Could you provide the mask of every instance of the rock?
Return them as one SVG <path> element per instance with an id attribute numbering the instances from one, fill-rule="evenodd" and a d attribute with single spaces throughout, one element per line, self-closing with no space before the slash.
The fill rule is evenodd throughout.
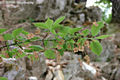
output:
<path id="1" fill-rule="evenodd" d="M 46 70 L 45 58 L 43 54 L 41 55 L 40 56 L 40 57 L 38 61 L 34 61 L 32 65 L 31 64 L 32 70 L 30 70 L 31 74 L 34 74 L 31 76 L 36 76 L 38 79 L 42 77 L 41 76 Z M 26 63 L 26 65 L 27 65 L 27 64 Z"/>
<path id="2" fill-rule="evenodd" d="M 27 79 L 29 80 L 39 80 L 35 77 L 32 77 L 32 76 Z"/>
<path id="3" fill-rule="evenodd" d="M 3 62 L 1 63 L 0 61 L 0 75 L 1 77 L 4 73 L 4 68 L 5 70 L 4 66 L 4 63 Z"/>
<path id="4" fill-rule="evenodd" d="M 47 75 L 46 76 L 45 80 L 52 80 L 53 76 L 52 71 L 49 70 Z"/>
<path id="5" fill-rule="evenodd" d="M 66 58 L 64 56 L 66 56 L 69 55 L 70 56 L 70 60 L 66 60 L 64 59 L 64 61 L 68 61 L 69 64 L 66 66 L 67 67 L 63 69 L 63 73 L 65 78 L 65 80 L 84 80 L 85 78 L 88 79 L 89 78 L 91 80 L 95 79 L 94 78 L 93 74 L 90 74 L 92 73 L 88 71 L 84 71 L 80 65 L 80 61 L 79 63 L 78 58 L 80 58 L 80 56 L 78 55 L 72 55 L 72 53 L 66 54 L 68 55 L 65 54 L 63 57 Z"/>
<path id="6" fill-rule="evenodd" d="M 96 21 L 100 21 L 102 18 L 102 12 L 100 8 L 98 7 L 92 6 L 89 8 L 88 8 L 87 12 L 88 11 L 86 16 L 87 16 L 88 21 L 90 18 L 92 22 Z M 93 16 L 93 14 L 94 14 L 94 15 Z"/>
<path id="7" fill-rule="evenodd" d="M 1 65 L 0 70 L 1 70 L 0 75 L 1 76 L 9 78 L 7 79 L 10 80 L 25 80 L 32 76 L 36 76 L 36 78 L 40 79 L 38 80 L 43 80 L 43 78 L 42 74 L 46 71 L 46 67 L 44 55 L 42 54 L 40 54 L 39 60 L 35 61 L 32 62 L 34 63 L 30 62 L 32 61 L 30 60 L 26 57 L 19 59 L 10 58 L 4 59 L 3 57 L 3 64 L 4 62 L 3 68 L 1 64 L 0 65 Z"/>
<path id="8" fill-rule="evenodd" d="M 85 13 L 84 15 L 83 13 L 79 15 L 80 22 L 83 23 L 85 22 Z"/>
<path id="9" fill-rule="evenodd" d="M 114 56 L 115 55 L 114 52 L 116 47 L 115 46 L 113 42 L 108 40 L 104 40 L 102 41 L 103 51 L 99 57 L 100 61 L 107 62 L 105 61 L 110 61 Z"/>
<path id="10" fill-rule="evenodd" d="M 119 80 L 120 78 L 120 66 L 119 66 L 116 73 L 115 78 L 115 80 Z"/>
<path id="11" fill-rule="evenodd" d="M 56 0 L 56 8 L 57 6 L 60 10 L 64 10 L 67 3 L 66 0 Z"/>
<path id="12" fill-rule="evenodd" d="M 43 0 L 37 0 L 36 2 L 37 4 L 41 4 L 45 1 Z"/>

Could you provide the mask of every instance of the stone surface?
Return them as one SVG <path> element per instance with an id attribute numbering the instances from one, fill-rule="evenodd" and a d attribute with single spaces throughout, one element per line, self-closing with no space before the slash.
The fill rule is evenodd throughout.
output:
<path id="1" fill-rule="evenodd" d="M 36 76 L 35 77 L 39 79 L 37 80 L 41 80 L 44 78 L 41 76 L 45 71 L 46 73 L 46 67 L 44 55 L 41 54 L 39 58 L 39 60 L 35 61 L 33 61 L 33 64 L 29 59 L 25 57 L 25 58 L 18 59 L 14 61 L 10 59 L 3 60 L 4 63 L 1 63 L 0 70 L 1 70 L 0 75 L 1 76 L 9 78 L 7 79 L 10 80 L 25 80 L 32 76 Z M 4 64 L 3 66 L 2 68 L 2 64 Z"/>
<path id="2" fill-rule="evenodd" d="M 65 75 L 64 74 L 65 80 L 84 80 L 86 77 L 86 79 L 89 78 L 91 80 L 95 79 L 94 78 L 93 75 L 89 72 L 86 71 L 86 72 L 81 68 L 80 63 L 78 60 L 79 57 L 80 59 L 80 56 L 78 55 L 74 55 L 71 53 L 67 52 L 67 54 L 66 52 L 64 56 L 66 57 L 63 57 L 64 62 L 65 61 L 68 61 L 69 64 L 67 65 L 65 69 L 63 69 L 63 72 Z"/>

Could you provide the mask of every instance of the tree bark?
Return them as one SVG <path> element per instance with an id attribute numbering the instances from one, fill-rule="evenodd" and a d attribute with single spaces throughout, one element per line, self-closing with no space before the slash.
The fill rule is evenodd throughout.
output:
<path id="1" fill-rule="evenodd" d="M 120 0 L 111 0 L 112 4 L 112 21 L 110 22 L 115 23 L 120 23 Z"/>

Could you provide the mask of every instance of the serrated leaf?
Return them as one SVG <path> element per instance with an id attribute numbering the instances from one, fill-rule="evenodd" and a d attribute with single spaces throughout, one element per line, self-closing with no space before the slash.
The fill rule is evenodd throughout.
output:
<path id="1" fill-rule="evenodd" d="M 56 58 L 55 54 L 53 50 L 46 50 L 44 53 L 45 57 L 49 59 L 55 59 Z"/>
<path id="2" fill-rule="evenodd" d="M 103 49 L 101 43 L 100 45 L 99 41 L 95 40 L 93 40 L 90 44 L 91 51 L 96 54 L 99 55 L 100 55 Z"/>
<path id="3" fill-rule="evenodd" d="M 97 21 L 98 26 L 100 29 L 104 27 L 104 25 L 103 21 L 99 21 L 98 23 Z"/>
<path id="4" fill-rule="evenodd" d="M 66 26 L 62 27 L 59 29 L 59 32 L 64 33 L 68 33 L 70 28 L 71 27 L 64 27 Z"/>
<path id="5" fill-rule="evenodd" d="M 99 34 L 97 33 L 99 33 L 101 28 L 104 27 L 104 23 L 102 21 L 98 21 L 100 22 L 97 22 L 98 26 L 94 25 L 92 26 L 91 30 L 92 36 L 95 36 Z"/>
<path id="6" fill-rule="evenodd" d="M 24 30 L 23 29 L 22 34 L 27 35 L 30 33 L 28 32 Z"/>
<path id="7" fill-rule="evenodd" d="M 4 34 L 3 36 L 4 40 L 12 40 L 13 38 L 12 34 Z"/>
<path id="8" fill-rule="evenodd" d="M 39 45 L 33 45 L 28 48 L 30 48 L 35 50 L 36 51 L 43 50 L 43 48 Z"/>
<path id="9" fill-rule="evenodd" d="M 86 36 L 91 32 L 87 29 L 85 30 L 82 31 L 82 32 L 84 36 Z"/>
<path id="10" fill-rule="evenodd" d="M 54 25 L 61 23 L 65 18 L 65 16 L 63 16 L 59 18 L 54 22 Z"/>
<path id="11" fill-rule="evenodd" d="M 52 28 L 51 27 L 50 32 L 55 35 L 56 33 L 54 29 Z"/>
<path id="12" fill-rule="evenodd" d="M 72 34 L 81 30 L 83 28 L 72 28 L 68 29 L 70 34 Z"/>
<path id="13" fill-rule="evenodd" d="M 49 17 L 45 23 L 48 27 L 49 25 L 49 28 L 52 27 L 53 23 L 53 19 L 52 21 Z"/>
<path id="14" fill-rule="evenodd" d="M 15 37 L 19 35 L 21 32 L 22 34 L 23 28 L 17 28 L 19 29 L 15 29 L 12 33 L 13 37 Z"/>
<path id="15" fill-rule="evenodd" d="M 80 44 L 80 46 L 83 46 L 85 42 L 86 39 L 84 38 L 80 38 L 79 40 L 78 38 L 77 44 L 81 43 Z"/>
<path id="16" fill-rule="evenodd" d="M 52 26 L 52 29 L 57 29 L 63 26 L 60 24 L 56 24 Z"/>
<path id="17" fill-rule="evenodd" d="M 94 24 L 91 29 L 92 36 L 96 36 L 100 31 L 100 28 L 95 26 Z"/>
<path id="18" fill-rule="evenodd" d="M 96 37 L 96 39 L 102 39 L 112 36 L 110 35 L 103 35 Z"/>
<path id="19" fill-rule="evenodd" d="M 1 29 L 0 30 L 0 34 L 6 31 L 8 29 L 3 29 L 5 28 Z"/>
<path id="20" fill-rule="evenodd" d="M 34 23 L 35 26 L 43 29 L 48 29 L 48 27 L 45 23 L 39 22 L 38 23 Z"/>

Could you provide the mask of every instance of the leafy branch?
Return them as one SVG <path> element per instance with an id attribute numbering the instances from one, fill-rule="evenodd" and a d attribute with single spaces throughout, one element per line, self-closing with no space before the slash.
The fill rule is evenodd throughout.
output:
<path id="1" fill-rule="evenodd" d="M 108 37 L 111 35 L 103 35 L 99 36 L 100 30 L 104 27 L 104 23 L 102 21 L 96 22 L 94 22 L 91 28 L 92 29 L 88 29 L 83 27 L 74 28 L 67 26 L 62 25 L 60 24 L 65 18 L 64 16 L 59 18 L 55 21 L 54 21 L 49 18 L 48 18 L 46 22 L 41 22 L 33 23 L 33 24 L 40 29 L 37 31 L 37 35 L 30 33 L 26 31 L 22 28 L 14 29 L 10 35 L 9 33 L 3 34 L 6 30 L 7 29 L 0 29 L 0 33 L 2 36 L 0 39 L 2 42 L 2 40 L 5 41 L 11 40 L 15 43 L 10 44 L 6 44 L 5 46 L 0 47 L 0 49 L 4 49 L 2 48 L 13 46 L 13 45 L 18 46 L 22 48 L 23 45 L 22 44 L 35 42 L 36 41 L 41 41 L 43 43 L 43 47 L 40 45 L 34 45 L 28 46 L 28 49 L 24 49 L 24 52 L 28 52 L 27 53 L 31 52 L 35 53 L 35 57 L 36 56 L 36 52 L 38 52 L 44 49 L 44 54 L 46 57 L 47 58 L 53 59 L 54 58 L 57 56 L 59 56 L 58 53 L 62 56 L 66 50 L 71 50 L 75 52 L 81 51 L 84 52 L 84 47 L 86 46 L 94 53 L 98 55 L 100 55 L 102 51 L 102 46 L 99 41 L 99 39 L 103 39 Z M 11 52 L 7 50 L 7 53 L 12 56 L 15 55 L 19 55 L 20 57 L 19 51 L 15 49 L 14 48 Z M 39 30 L 44 28 L 46 32 L 46 35 L 42 37 L 44 38 L 42 39 L 41 40 L 40 34 L 41 34 Z M 51 39 L 47 38 L 48 36 L 49 35 L 53 35 L 53 38 Z M 23 58 L 26 55 L 22 55 Z M 52 42 L 52 44 L 50 43 L 48 42 Z M 52 50 L 55 49 L 57 50 Z M 28 57 L 30 57 L 29 55 Z M 3 40 L 2 38 L 3 37 Z"/>

